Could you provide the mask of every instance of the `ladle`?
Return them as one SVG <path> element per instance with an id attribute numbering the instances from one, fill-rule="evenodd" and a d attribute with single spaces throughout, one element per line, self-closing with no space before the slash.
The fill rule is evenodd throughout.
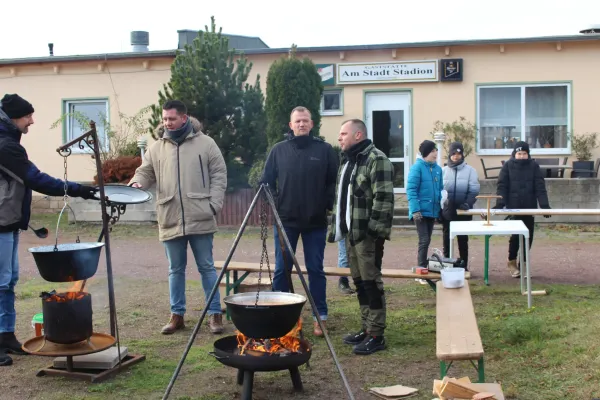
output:
<path id="1" fill-rule="evenodd" d="M 44 227 L 38 228 L 40 229 L 35 229 L 29 225 L 28 224 L 29 227 L 38 238 L 42 238 L 43 239 L 48 237 L 48 233 L 49 233 L 48 229 Z"/>

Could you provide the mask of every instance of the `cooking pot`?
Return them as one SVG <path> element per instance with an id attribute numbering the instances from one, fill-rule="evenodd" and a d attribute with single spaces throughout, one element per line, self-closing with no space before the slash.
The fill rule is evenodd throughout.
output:
<path id="1" fill-rule="evenodd" d="M 33 256 L 36 264 L 41 276 L 46 280 L 52 282 L 68 282 L 85 280 L 93 276 L 97 270 L 101 252 L 104 243 L 98 242 L 81 243 L 78 235 L 75 243 L 58 244 L 58 229 L 62 215 L 66 207 L 72 210 L 68 204 L 65 204 L 59 216 L 56 231 L 56 239 L 54 245 L 40 246 L 27 249 Z M 73 217 L 75 218 L 75 214 L 73 211 Z"/>
<path id="2" fill-rule="evenodd" d="M 262 339 L 282 337 L 291 331 L 298 321 L 303 307 L 307 300 L 305 296 L 297 294 L 284 292 L 260 292 L 258 294 L 258 303 L 257 301 L 257 292 L 238 293 L 224 298 L 227 309 L 236 328 L 244 335 L 250 338 Z"/>

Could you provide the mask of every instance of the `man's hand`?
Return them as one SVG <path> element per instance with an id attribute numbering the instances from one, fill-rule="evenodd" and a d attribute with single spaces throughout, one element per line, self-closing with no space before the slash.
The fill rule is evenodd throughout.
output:
<path id="1" fill-rule="evenodd" d="M 130 186 L 136 188 L 142 188 L 142 185 L 136 182 L 134 182 L 129 185 Z"/>
<path id="2" fill-rule="evenodd" d="M 421 222 L 423 218 L 421 212 L 416 212 L 412 214 L 413 219 L 417 222 Z"/>
<path id="3" fill-rule="evenodd" d="M 552 208 L 548 205 L 549 206 L 540 207 L 543 209 L 550 209 Z M 550 215 L 543 215 L 544 218 L 549 218 L 552 216 Z"/>
<path id="4" fill-rule="evenodd" d="M 98 192 L 98 188 L 93 187 L 84 185 L 80 185 L 80 187 L 73 193 L 74 197 L 80 197 L 86 200 L 98 200 L 98 198 L 94 196 Z"/>
<path id="5" fill-rule="evenodd" d="M 470 210 L 470 207 L 468 203 L 465 203 L 461 204 L 458 208 L 461 210 L 465 211 Z"/>

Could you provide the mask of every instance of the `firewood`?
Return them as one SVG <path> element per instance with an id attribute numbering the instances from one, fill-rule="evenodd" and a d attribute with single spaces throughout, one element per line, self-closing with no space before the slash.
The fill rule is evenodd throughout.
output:
<path id="1" fill-rule="evenodd" d="M 468 384 L 458 382 L 455 378 L 450 378 L 446 381 L 447 377 L 443 379 L 447 382 L 444 385 L 440 394 L 445 397 L 455 398 L 468 399 L 479 393 L 479 391 L 473 389 L 467 386 Z"/>

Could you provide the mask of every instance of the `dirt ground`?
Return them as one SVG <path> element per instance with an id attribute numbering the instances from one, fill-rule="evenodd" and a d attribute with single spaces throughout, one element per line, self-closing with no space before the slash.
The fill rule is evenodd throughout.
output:
<path id="1" fill-rule="evenodd" d="M 113 239 L 111 248 L 119 316 L 120 335 L 127 344 L 142 352 L 148 350 L 146 363 L 157 363 L 155 368 L 165 368 L 172 373 L 181 355 L 203 303 L 201 291 L 188 292 L 188 310 L 190 314 L 186 330 L 170 337 L 160 336 L 159 329 L 169 319 L 167 265 L 164 249 L 156 238 L 139 239 Z M 600 284 L 600 277 L 590 256 L 597 252 L 598 235 L 590 234 L 553 236 L 552 232 L 540 232 L 536 238 L 531 253 L 532 285 L 549 283 Z M 316 342 L 311 371 L 301 370 L 306 390 L 304 394 L 291 394 L 291 382 L 285 373 L 258 373 L 255 379 L 254 399 L 292 398 L 297 399 L 322 398 L 347 398 L 324 341 Z M 37 370 L 50 364 L 51 358 L 28 356 L 15 358 L 15 366 L 0 370 L 0 399 L 39 399 L 52 398 L 51 391 L 65 391 L 72 394 L 71 399 L 93 397 L 94 386 L 52 378 L 39 378 L 34 375 Z M 404 371 L 403 384 L 412 385 L 424 375 L 437 378 L 438 366 L 433 349 L 430 362 L 419 364 L 403 364 L 400 354 L 393 371 L 389 370 L 388 358 L 374 357 L 368 358 L 352 356 L 348 349 L 338 355 L 357 399 L 372 399 L 361 389 L 401 370 Z M 197 353 L 191 366 L 183 369 L 171 399 L 220 399 L 239 398 L 240 390 L 235 383 L 235 370 L 228 368 L 207 368 L 205 359 Z M 384 268 L 408 269 L 416 263 L 416 232 L 400 232 L 390 242 L 386 242 Z M 106 332 L 108 314 L 104 276 L 106 269 L 103 255 L 98 273 L 90 280 L 89 289 L 94 297 L 94 325 Z M 51 243 L 51 238 L 41 241 L 28 232 L 21 236 L 20 252 L 21 280 L 26 281 L 33 279 L 46 290 L 52 285 L 42 280 L 27 248 Z M 490 281 L 492 285 L 498 283 L 519 284 L 506 271 L 507 238 L 492 239 L 490 255 Z M 233 258 L 234 261 L 256 262 L 260 260 L 261 243 L 257 234 L 251 234 L 241 240 Z M 20 340 L 31 336 L 31 315 L 40 311 L 36 299 L 30 299 L 28 307 L 17 303 L 18 320 L 17 330 Z M 472 279 L 481 281 L 483 276 L 483 239 L 472 239 L 470 248 Z M 233 242 L 233 234 L 216 236 L 214 243 L 214 260 L 225 260 Z M 339 336 L 352 329 L 350 321 L 331 321 L 328 326 L 332 340 L 339 341 Z M 195 342 L 206 354 L 215 339 L 203 327 Z M 337 244 L 327 244 L 324 265 L 337 266 Z M 157 381 L 152 396 L 138 397 L 134 389 L 129 393 L 129 398 L 161 398 L 167 385 Z M 193 265 L 193 255 L 189 251 L 188 278 L 198 286 L 199 276 Z M 105 386 L 95 398 L 123 398 Z M 342 296 L 335 289 L 336 278 L 329 278 L 328 295 L 335 301 L 336 296 Z M 402 299 L 391 299 L 387 307 L 406 307 Z M 436 231 L 430 248 L 441 247 L 441 236 Z M 157 341 L 165 346 L 159 351 L 144 344 L 150 341 Z M 414 281 L 390 282 L 386 285 L 415 285 Z M 271 239 L 268 244 L 273 269 L 275 264 Z M 232 334 L 235 328 L 228 322 L 226 334 Z M 303 253 L 301 247 L 296 254 L 303 265 Z M 304 322 L 310 321 L 309 311 L 304 309 Z M 197 376 L 193 371 L 201 371 L 201 388 Z M 219 393 L 211 397 L 200 397 L 203 393 Z M 73 238 L 64 237 L 65 242 Z M 427 394 L 423 398 L 432 398 Z"/>

